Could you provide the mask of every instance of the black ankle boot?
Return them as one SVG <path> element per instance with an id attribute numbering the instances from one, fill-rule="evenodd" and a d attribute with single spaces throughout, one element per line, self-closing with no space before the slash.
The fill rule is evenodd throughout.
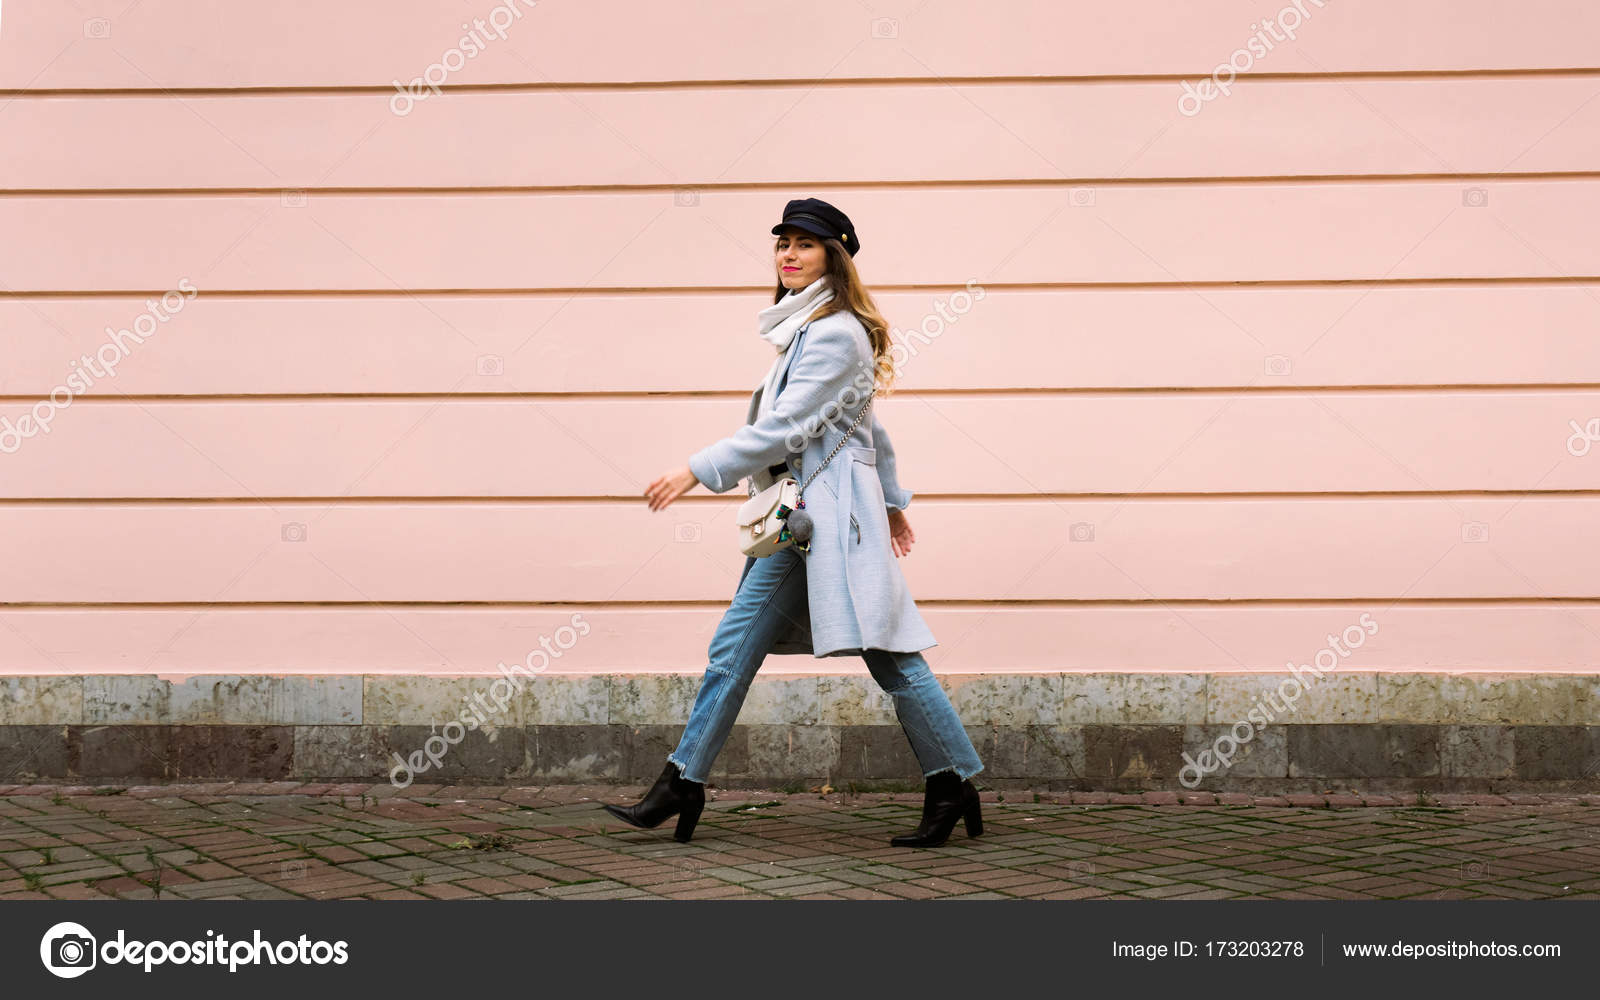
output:
<path id="1" fill-rule="evenodd" d="M 639 803 L 627 807 L 605 804 L 604 809 L 614 816 L 636 827 L 653 828 L 675 813 L 679 816 L 674 835 L 679 842 L 688 842 L 704 807 L 704 784 L 688 780 L 680 776 L 677 765 L 669 760 L 661 775 Z"/>
<path id="2" fill-rule="evenodd" d="M 937 847 L 946 842 L 958 819 L 964 819 L 968 837 L 976 837 L 982 834 L 981 804 L 978 792 L 969 779 L 961 780 L 953 770 L 935 773 L 927 779 L 922 817 L 919 826 L 913 833 L 896 836 L 891 840 L 891 846 L 922 847 Z"/>

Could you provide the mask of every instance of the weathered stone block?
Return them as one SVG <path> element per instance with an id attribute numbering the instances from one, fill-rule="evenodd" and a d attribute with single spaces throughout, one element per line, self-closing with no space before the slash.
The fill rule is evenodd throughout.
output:
<path id="1" fill-rule="evenodd" d="M 1522 779 L 1591 780 L 1600 774 L 1600 748 L 1596 737 L 1600 727 L 1564 726 L 1520 726 L 1515 728 L 1514 747 L 1515 776 Z"/>
<path id="2" fill-rule="evenodd" d="M 1206 676 L 1197 674 L 1169 673 L 1152 674 L 1062 674 L 1062 703 L 1056 719 L 1062 725 L 1147 725 L 1197 723 L 1204 721 Z M 1041 717 L 1036 724 L 1049 724 L 1049 720 Z"/>
<path id="3" fill-rule="evenodd" d="M 1289 777 L 1436 777 L 1441 773 L 1440 748 L 1441 729 L 1437 726 L 1364 724 L 1353 725 L 1297 725 L 1288 727 Z"/>
<path id="4" fill-rule="evenodd" d="M 491 732 L 500 729 L 522 727 L 527 687 L 542 682 L 542 677 L 529 678 L 519 675 L 514 679 L 497 676 L 447 677 L 369 675 L 364 678 L 363 717 L 364 724 L 383 726 L 444 726 L 453 721 L 467 722 L 480 717 L 483 721 L 478 731 Z M 523 682 L 519 690 L 515 683 L 516 679 Z"/>
<path id="5" fill-rule="evenodd" d="M 80 723 L 83 719 L 83 678 L 79 676 L 22 676 L 0 678 L 0 726 L 62 726 Z"/>
<path id="6" fill-rule="evenodd" d="M 777 676 L 765 679 L 759 675 L 752 684 L 738 714 L 739 722 L 749 725 L 815 725 L 819 723 L 820 707 L 819 679 L 815 676 L 797 677 Z"/>
<path id="7" fill-rule="evenodd" d="M 1458 778 L 1507 778 L 1513 775 L 1515 767 L 1515 735 L 1512 727 L 1492 725 L 1453 725 L 1442 727 L 1440 746 L 1443 776 Z"/>
<path id="8" fill-rule="evenodd" d="M 613 725 L 605 726 L 529 726 L 526 732 L 527 749 L 531 759 L 531 777 L 552 781 L 583 782 L 621 778 L 625 756 L 625 727 Z"/>
<path id="9" fill-rule="evenodd" d="M 947 674 L 939 677 L 963 723 L 967 725 L 1056 725 L 1062 723 L 1063 677 L 1059 672 L 1038 674 Z"/>
<path id="10" fill-rule="evenodd" d="M 814 725 L 751 726 L 748 735 L 749 771 L 758 775 L 769 775 L 782 780 L 826 779 L 839 773 L 841 735 L 838 728 Z"/>
<path id="11" fill-rule="evenodd" d="M 833 774 L 840 779 L 864 779 L 887 780 L 896 779 L 921 780 L 922 769 L 902 728 L 897 723 L 892 725 L 862 725 L 839 728 L 839 746 L 837 766 Z"/>
<path id="12" fill-rule="evenodd" d="M 166 777 L 176 780 L 193 778 L 248 779 L 267 781 L 287 779 L 292 771 L 294 739 L 293 728 L 288 726 L 179 725 L 166 727 L 170 765 Z"/>
<path id="13" fill-rule="evenodd" d="M 1600 717 L 1600 678 L 1594 675 L 1540 674 L 1464 674 L 1410 673 L 1381 675 L 1380 686 L 1380 720 L 1387 722 L 1409 722 L 1438 724 L 1523 725 L 1581 725 Z"/>
<path id="14" fill-rule="evenodd" d="M 169 726 L 118 725 L 114 726 L 68 726 L 67 736 L 70 766 L 74 774 L 87 778 L 128 778 L 165 779 L 170 777 L 172 769 L 171 753 L 168 744 Z"/>
<path id="15" fill-rule="evenodd" d="M 4 781 L 16 783 L 66 777 L 72 773 L 68 747 L 69 727 L 62 725 L 0 725 L 0 775 L 5 775 Z"/>
<path id="16" fill-rule="evenodd" d="M 1230 766 L 1218 768 L 1205 777 L 1210 781 L 1200 787 L 1213 787 L 1228 778 L 1280 778 L 1288 775 L 1288 727 L 1279 724 L 1254 729 L 1248 742 L 1237 743 Z M 1226 736 L 1235 741 L 1245 730 L 1235 733 L 1232 725 L 1184 726 L 1183 739 L 1185 752 L 1198 761 L 1200 752 L 1210 750 L 1215 754 L 1218 739 Z M 1224 741 L 1222 750 L 1230 753 L 1230 744 Z M 1180 767 L 1188 766 L 1180 759 Z"/>
<path id="17" fill-rule="evenodd" d="M 494 730 L 465 731 L 458 742 L 441 744 L 433 738 L 444 739 L 444 729 L 417 725 L 388 726 L 384 739 L 390 750 L 399 753 L 410 767 L 416 752 L 421 752 L 420 761 L 426 769 L 413 771 L 415 782 L 434 784 L 441 779 L 471 778 L 485 780 L 498 780 L 525 773 L 527 766 L 527 739 L 525 731 L 520 727 L 501 726 Z M 431 752 L 439 759 L 438 765 L 427 755 Z"/>
<path id="18" fill-rule="evenodd" d="M 545 674 L 525 683 L 523 716 L 527 725 L 605 725 L 611 722 L 610 707 L 611 678 L 605 675 L 555 675 Z"/>
<path id="19" fill-rule="evenodd" d="M 898 725 L 898 720 L 893 698 L 870 677 L 848 676 L 824 676 L 818 678 L 818 720 L 820 724 L 844 727 Z"/>
<path id="20" fill-rule="evenodd" d="M 331 726 L 295 726 L 293 777 L 313 779 L 388 781 L 397 766 L 388 742 L 389 727 L 349 725 Z M 401 781 L 407 781 L 404 770 L 397 774 Z M 406 753 L 418 748 L 406 747 Z"/>
<path id="21" fill-rule="evenodd" d="M 1139 726 L 1089 725 L 1081 727 L 1084 752 L 1083 777 L 1089 780 L 1128 782 L 1168 781 L 1176 774 L 1181 762 L 1183 727 L 1174 725 Z"/>
<path id="22" fill-rule="evenodd" d="M 621 727 L 623 755 L 620 773 L 622 777 L 637 780 L 652 780 L 658 777 L 665 765 L 667 756 L 677 745 L 684 725 L 645 725 Z M 730 732 L 728 743 L 734 743 L 734 735 Z M 723 759 L 719 753 L 718 764 Z"/>
<path id="23" fill-rule="evenodd" d="M 1082 726 L 1027 726 L 983 729 L 969 728 L 969 736 L 979 735 L 973 739 L 984 765 L 983 776 L 994 779 L 1013 778 L 1068 779 L 1082 777 L 1088 767 Z"/>
<path id="24" fill-rule="evenodd" d="M 664 674 L 610 675 L 608 699 L 610 723 L 629 726 L 684 724 L 689 716 L 703 675 Z"/>
<path id="25" fill-rule="evenodd" d="M 86 724 L 189 725 L 243 725 L 359 724 L 362 720 L 362 678 L 354 676 L 318 676 L 214 675 L 190 677 L 176 684 L 156 675 L 89 675 L 83 679 L 83 717 Z"/>
<path id="26" fill-rule="evenodd" d="M 1206 723 L 1229 726 L 1250 720 L 1249 713 L 1254 709 L 1272 725 L 1301 725 L 1379 722 L 1379 683 L 1377 674 L 1328 672 L 1319 678 L 1308 672 L 1303 678 L 1286 671 L 1273 673 L 1211 674 L 1207 680 Z"/>

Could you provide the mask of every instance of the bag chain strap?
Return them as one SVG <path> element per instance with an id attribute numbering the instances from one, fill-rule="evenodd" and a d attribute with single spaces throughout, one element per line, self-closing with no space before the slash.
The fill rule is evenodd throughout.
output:
<path id="1" fill-rule="evenodd" d="M 803 507 L 803 496 L 804 490 L 817 475 L 826 468 L 833 458 L 849 439 L 864 417 L 872 404 L 874 396 L 869 396 L 868 400 L 852 424 L 829 454 L 811 475 L 806 478 L 797 491 L 797 502 Z M 797 459 L 797 472 L 803 464 L 803 457 Z"/>

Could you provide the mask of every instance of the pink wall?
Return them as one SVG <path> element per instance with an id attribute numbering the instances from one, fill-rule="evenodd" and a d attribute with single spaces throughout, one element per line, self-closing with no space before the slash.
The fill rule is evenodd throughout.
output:
<path id="1" fill-rule="evenodd" d="M 1600 417 L 1600 9 L 1575 1 L 1326 0 L 1216 98 L 1180 110 L 1179 99 L 1276 15 L 1246 0 L 1171 7 L 1012 0 L 819 0 L 799 9 L 759 4 L 518 1 L 523 13 L 421 101 L 395 92 L 459 45 L 465 19 L 498 17 L 495 4 L 2 0 L 0 66 L 0 416 L 14 422 L 164 292 L 192 285 L 107 377 L 68 392 L 47 434 L 0 440 L 0 673 L 490 672 L 581 611 L 596 628 L 557 670 L 695 670 L 739 574 L 730 495 L 698 490 L 659 515 L 644 506 L 643 484 L 737 426 L 769 356 L 750 328 L 771 287 L 767 231 L 789 197 L 822 196 L 848 211 L 864 236 L 859 268 L 902 335 L 974 283 L 983 299 L 917 345 L 881 415 L 893 432 L 919 544 L 902 566 L 940 642 L 928 655 L 939 671 L 1283 669 L 1369 611 L 1383 627 L 1350 666 L 1374 670 L 1591 671 L 1600 656 L 1600 458 L 1572 431 Z M 780 657 L 769 671 L 862 670 L 857 661 Z"/>

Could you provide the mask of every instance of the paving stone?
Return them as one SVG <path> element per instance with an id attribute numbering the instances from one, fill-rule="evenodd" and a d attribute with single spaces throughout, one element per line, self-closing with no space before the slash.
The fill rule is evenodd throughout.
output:
<path id="1" fill-rule="evenodd" d="M 1170 793 L 1069 793 L 1059 801 L 999 801 L 1000 792 L 986 792 L 987 833 L 923 852 L 888 848 L 887 837 L 912 825 L 921 793 L 789 794 L 755 789 L 713 803 L 690 845 L 675 844 L 667 831 L 623 828 L 599 814 L 596 796 L 610 798 L 618 786 L 543 786 L 534 800 L 503 787 L 418 785 L 368 806 L 305 793 L 306 785 L 284 782 L 187 782 L 99 797 L 87 786 L 64 786 L 39 796 L 37 786 L 0 796 L 0 898 L 154 898 L 147 852 L 162 860 L 160 898 L 998 898 L 1220 898 L 1245 895 L 1284 898 L 1544 898 L 1600 896 L 1599 797 L 1574 793 L 1434 793 L 1435 809 L 1416 809 L 1414 801 L 1341 789 L 1276 797 L 1222 792 L 1213 806 Z M 451 850 L 466 834 L 505 830 L 513 850 Z M 1548 727 L 1538 748 L 1588 739 L 1590 732 Z M 538 801 L 539 810 L 500 812 L 511 800 Z M 90 827 L 104 846 L 72 843 Z M 104 819 L 85 812 L 90 803 L 106 806 Z M 741 802 L 777 804 L 739 812 Z M 323 857 L 305 858 L 299 842 Z"/>

